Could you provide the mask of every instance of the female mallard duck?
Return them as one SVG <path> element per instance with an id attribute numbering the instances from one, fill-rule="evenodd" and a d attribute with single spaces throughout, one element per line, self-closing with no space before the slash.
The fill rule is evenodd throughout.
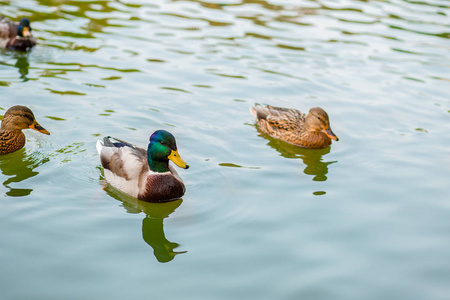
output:
<path id="1" fill-rule="evenodd" d="M 150 137 L 150 142 L 147 150 L 112 137 L 105 137 L 102 141 L 98 140 L 96 145 L 104 171 L 105 178 L 112 186 L 125 193 L 141 200 L 152 202 L 163 202 L 180 198 L 185 194 L 185 187 L 181 178 L 173 167 L 169 165 L 169 159 L 181 168 L 188 169 L 189 167 L 181 158 L 178 153 L 175 138 L 171 133 L 163 130 L 157 130 Z"/>
<path id="2" fill-rule="evenodd" d="M 35 120 L 33 112 L 28 108 L 24 106 L 17 105 L 12 107 L 7 110 L 3 117 L 0 129 L 0 155 L 5 154 L 11 153 L 20 149 L 25 145 L 25 136 L 21 129 L 31 128 L 45 134 L 49 135 L 50 133 L 45 129 Z"/>
<path id="3" fill-rule="evenodd" d="M 19 22 L 14 22 L 2 16 L 0 19 L 0 47 L 5 49 L 20 50 L 26 51 L 36 45 L 36 40 L 32 37 L 31 32 L 30 22 L 28 18 L 24 18 Z"/>
<path id="4" fill-rule="evenodd" d="M 255 117 L 260 129 L 265 133 L 275 138 L 306 148 L 323 148 L 331 145 L 331 139 L 338 141 L 338 137 L 332 131 L 329 124 L 329 118 L 326 112 L 321 108 L 317 107 L 311 108 L 307 115 L 297 110 L 293 109 L 270 106 L 264 106 L 256 103 L 255 106 L 250 108 L 251 112 Z"/>

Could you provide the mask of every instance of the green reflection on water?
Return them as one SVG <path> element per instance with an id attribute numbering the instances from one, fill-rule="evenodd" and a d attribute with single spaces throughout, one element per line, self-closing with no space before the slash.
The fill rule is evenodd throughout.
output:
<path id="1" fill-rule="evenodd" d="M 84 96 L 87 94 L 74 91 L 60 91 L 47 88 L 44 90 L 47 90 L 54 94 L 64 95 L 79 96 Z"/>
<path id="2" fill-rule="evenodd" d="M 28 81 L 27 74 L 28 76 L 30 65 L 28 61 L 29 53 L 25 52 L 16 51 L 4 50 L 4 48 L 1 52 L 1 55 L 6 57 L 7 58 L 11 58 L 15 60 L 14 66 L 18 69 L 20 76 L 20 78 L 24 81 Z M 5 62 L 0 60 L 0 65 L 13 66 L 12 64 Z M 3 86 L 9 86 L 10 82 L 4 82 Z"/>
<path id="3" fill-rule="evenodd" d="M 147 244 L 153 248 L 154 255 L 159 262 L 163 263 L 168 262 L 174 259 L 176 255 L 188 252 L 186 251 L 174 251 L 179 245 L 178 243 L 172 242 L 165 237 L 163 221 L 181 205 L 183 199 L 161 203 L 151 203 L 139 200 L 122 193 L 108 184 L 104 190 L 112 197 L 121 202 L 123 207 L 128 213 L 137 214 L 142 212 L 146 215 L 142 222 L 142 237 Z"/>
<path id="4" fill-rule="evenodd" d="M 58 117 L 52 116 L 43 116 L 46 118 L 56 121 L 66 121 L 66 119 Z"/>
<path id="5" fill-rule="evenodd" d="M 41 165 L 49 161 L 49 157 L 42 157 L 38 152 L 27 155 L 25 149 L 21 149 L 21 150 L 8 154 L 0 156 L 0 170 L 2 174 L 8 177 L 3 183 L 4 186 L 10 190 L 5 195 L 13 197 L 27 196 L 34 190 L 30 188 L 17 188 L 11 187 L 11 183 L 18 183 L 35 176 L 39 174 L 35 169 Z"/>
<path id="6" fill-rule="evenodd" d="M 281 156 L 292 159 L 293 158 L 300 158 L 306 166 L 303 172 L 308 175 L 314 176 L 313 181 L 327 181 L 328 165 L 338 162 L 336 161 L 331 161 L 325 162 L 322 158 L 330 152 L 331 147 L 328 147 L 320 149 L 312 149 L 304 148 L 290 144 L 286 142 L 273 138 L 266 134 L 260 132 L 260 135 L 269 141 L 267 144 L 268 145 L 279 152 Z"/>
<path id="7" fill-rule="evenodd" d="M 247 167 L 240 165 L 232 163 L 219 163 L 219 166 L 228 167 L 241 168 L 256 169 L 260 169 L 260 167 Z"/>

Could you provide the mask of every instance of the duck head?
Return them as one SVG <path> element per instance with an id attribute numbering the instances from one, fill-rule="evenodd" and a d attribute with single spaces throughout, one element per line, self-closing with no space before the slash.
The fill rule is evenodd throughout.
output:
<path id="1" fill-rule="evenodd" d="M 330 127 L 328 114 L 320 107 L 311 108 L 308 114 L 305 119 L 305 125 L 306 129 L 310 131 L 321 132 L 325 133 L 329 138 L 338 141 L 338 137 L 334 134 Z"/>
<path id="2" fill-rule="evenodd" d="M 1 125 L 1 129 L 8 130 L 20 130 L 30 128 L 38 131 L 44 134 L 51 134 L 39 124 L 35 119 L 33 112 L 28 108 L 24 106 L 17 105 L 8 109 L 4 115 Z"/>
<path id="3" fill-rule="evenodd" d="M 28 18 L 22 18 L 19 24 L 18 29 L 18 35 L 21 37 L 31 37 L 31 30 L 30 22 Z"/>
<path id="4" fill-rule="evenodd" d="M 172 134 L 167 131 L 163 130 L 156 130 L 150 137 L 150 141 L 147 152 L 148 156 L 148 162 L 151 170 L 155 172 L 169 172 L 168 161 L 170 160 L 174 163 L 181 168 L 187 169 L 190 167 L 186 163 L 180 156 L 177 149 L 175 138 Z"/>

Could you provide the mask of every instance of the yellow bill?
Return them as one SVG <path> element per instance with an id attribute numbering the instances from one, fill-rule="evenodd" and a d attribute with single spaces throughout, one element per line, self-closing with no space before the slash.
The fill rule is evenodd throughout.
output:
<path id="1" fill-rule="evenodd" d="M 30 28 L 28 27 L 23 27 L 22 33 L 23 37 L 30 37 L 31 35 Z"/>
<path id="2" fill-rule="evenodd" d="M 179 167 L 182 168 L 187 169 L 190 167 L 186 163 L 180 156 L 177 150 L 172 150 L 171 154 L 168 156 L 168 160 L 169 159 L 173 162 Z"/>

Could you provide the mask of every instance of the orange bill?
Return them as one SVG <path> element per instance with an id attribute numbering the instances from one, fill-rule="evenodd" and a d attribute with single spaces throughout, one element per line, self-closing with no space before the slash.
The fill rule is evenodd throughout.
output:
<path id="1" fill-rule="evenodd" d="M 44 134 L 50 135 L 50 134 L 46 129 L 39 125 L 37 121 L 35 120 L 34 120 L 32 125 L 29 126 L 29 128 L 36 130 Z"/>
<path id="2" fill-rule="evenodd" d="M 332 132 L 331 128 L 328 128 L 322 131 L 329 137 L 329 138 L 337 141 L 339 140 L 337 136 Z"/>

